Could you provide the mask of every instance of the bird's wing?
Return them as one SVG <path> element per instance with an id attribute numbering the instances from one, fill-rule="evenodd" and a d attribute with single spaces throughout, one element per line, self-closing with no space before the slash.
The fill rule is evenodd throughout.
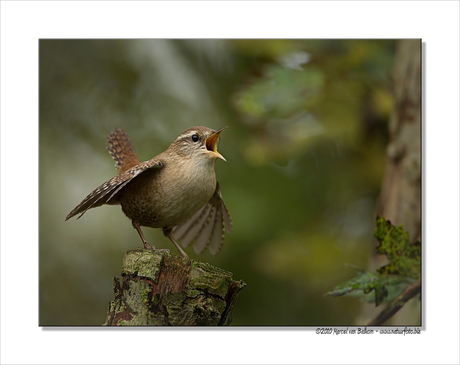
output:
<path id="1" fill-rule="evenodd" d="M 181 224 L 173 228 L 172 233 L 175 239 L 180 240 L 184 248 L 194 242 L 194 249 L 196 253 L 202 253 L 207 247 L 213 256 L 218 253 L 222 246 L 224 237 L 224 226 L 228 234 L 232 233 L 232 223 L 227 209 L 223 201 L 220 189 L 219 183 L 217 183 L 215 192 L 209 201 L 198 211 L 190 218 Z"/>
<path id="2" fill-rule="evenodd" d="M 124 172 L 117 175 L 94 190 L 78 205 L 67 215 L 66 220 L 78 214 L 80 214 L 77 219 L 81 217 L 88 209 L 100 206 L 107 203 L 124 187 L 135 178 L 144 172 L 153 170 L 160 169 L 165 165 L 164 161 L 160 159 L 153 159 L 139 164 L 131 168 Z"/>
<path id="3" fill-rule="evenodd" d="M 109 152 L 115 161 L 116 162 L 117 174 L 120 174 L 141 163 L 127 134 L 121 129 L 115 129 L 107 138 L 108 145 L 106 146 Z"/>

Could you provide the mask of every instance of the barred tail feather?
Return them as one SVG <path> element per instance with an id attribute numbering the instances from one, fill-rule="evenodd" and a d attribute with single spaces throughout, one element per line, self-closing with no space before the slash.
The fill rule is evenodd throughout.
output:
<path id="1" fill-rule="evenodd" d="M 208 204 L 201 208 L 198 212 L 186 221 L 173 229 L 174 236 L 177 240 L 181 240 L 181 242 L 184 247 L 188 247 L 192 243 L 194 242 L 201 230 L 203 225 L 205 222 L 210 210 L 212 205 Z"/>
<path id="2" fill-rule="evenodd" d="M 191 218 L 179 225 L 173 228 L 172 233 L 175 238 L 181 242 L 182 246 L 187 247 L 193 243 L 195 253 L 202 253 L 207 247 L 213 256 L 218 253 L 223 245 L 224 235 L 224 226 L 228 234 L 232 233 L 232 223 L 227 209 L 223 201 L 220 191 L 219 185 L 217 184 L 215 193 L 204 207 L 197 211 Z"/>
<path id="3" fill-rule="evenodd" d="M 116 163 L 117 173 L 120 174 L 137 165 L 141 162 L 135 151 L 133 146 L 129 138 L 125 132 L 121 129 L 116 129 L 112 132 L 111 132 L 107 139 L 108 144 L 107 148 L 112 157 Z"/>
<path id="4" fill-rule="evenodd" d="M 194 250 L 197 254 L 201 253 L 208 247 L 213 230 L 215 222 L 216 212 L 216 207 L 213 205 L 211 205 L 211 209 L 207 217 L 206 221 L 194 243 Z"/>

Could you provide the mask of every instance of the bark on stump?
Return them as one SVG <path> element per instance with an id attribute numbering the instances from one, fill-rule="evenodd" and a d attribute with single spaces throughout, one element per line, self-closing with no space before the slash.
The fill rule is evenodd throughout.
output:
<path id="1" fill-rule="evenodd" d="M 113 281 L 115 297 L 109 304 L 106 326 L 161 326 L 226 325 L 230 324 L 232 320 L 232 310 L 238 293 L 246 284 L 242 281 L 233 281 L 231 273 L 205 263 L 167 253 L 142 249 L 136 249 L 126 253 L 123 260 L 122 275 L 122 284 L 116 276 Z"/>

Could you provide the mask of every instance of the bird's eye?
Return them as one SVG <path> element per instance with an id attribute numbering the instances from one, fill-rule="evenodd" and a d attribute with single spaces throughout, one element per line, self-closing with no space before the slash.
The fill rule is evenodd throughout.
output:
<path id="1" fill-rule="evenodd" d="M 193 135 L 192 136 L 192 141 L 194 142 L 198 142 L 199 140 L 199 136 L 195 134 Z"/>

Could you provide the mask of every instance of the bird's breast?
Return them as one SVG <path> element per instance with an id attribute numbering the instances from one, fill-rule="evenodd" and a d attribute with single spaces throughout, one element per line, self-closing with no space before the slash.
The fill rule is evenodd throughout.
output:
<path id="1" fill-rule="evenodd" d="M 216 188 L 216 178 L 213 164 L 197 164 L 185 163 L 172 166 L 167 164 L 163 169 L 151 172 L 144 172 L 125 188 L 126 190 L 120 200 L 123 210 L 128 217 L 137 221 L 141 225 L 156 228 L 172 228 L 186 220 L 207 203 L 212 196 Z"/>

